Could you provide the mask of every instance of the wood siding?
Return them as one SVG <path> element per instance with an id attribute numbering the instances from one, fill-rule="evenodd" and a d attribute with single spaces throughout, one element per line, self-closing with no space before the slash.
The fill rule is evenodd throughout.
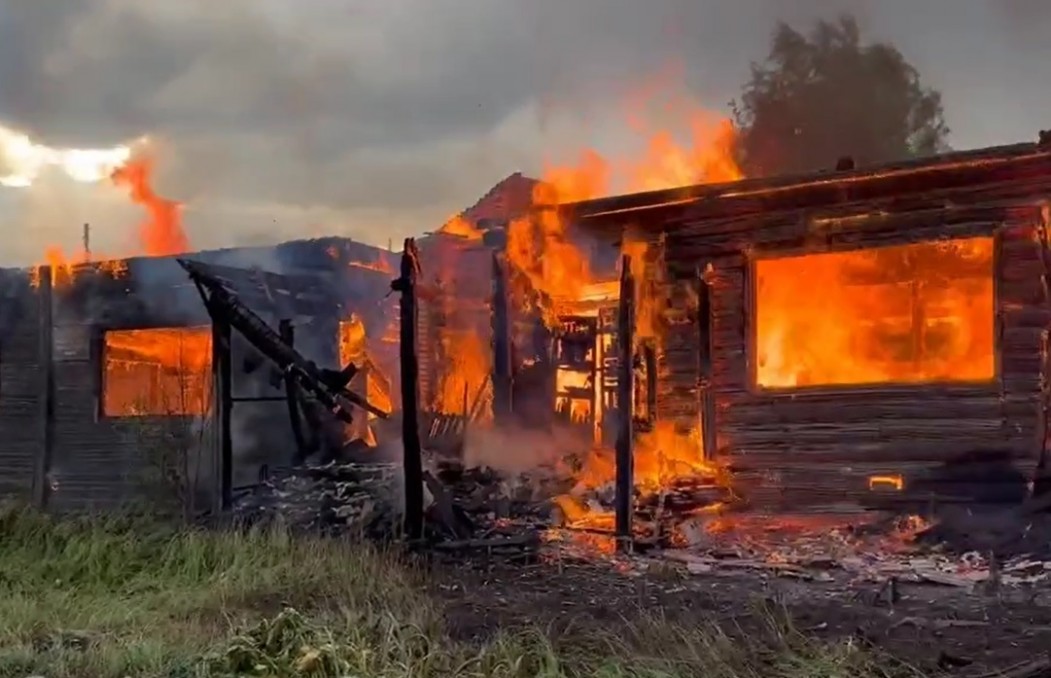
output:
<path id="1" fill-rule="evenodd" d="M 38 297 L 29 285 L 28 276 L 10 272 L 0 272 L 0 339 L 0 499 L 30 500 L 34 483 L 34 475 L 42 445 L 41 382 L 39 364 L 39 348 L 40 330 Z"/>
<path id="2" fill-rule="evenodd" d="M 700 267 L 712 265 L 713 377 L 719 455 L 736 470 L 740 481 L 760 504 L 800 506 L 851 503 L 868 492 L 868 476 L 907 473 L 948 460 L 964 452 L 1010 450 L 1023 468 L 1031 469 L 1035 461 L 1041 332 L 1051 319 L 1041 285 L 1042 264 L 1034 231 L 1049 187 L 1043 184 L 986 193 L 975 187 L 898 203 L 838 205 L 832 208 L 785 210 L 720 221 L 685 222 L 668 232 L 665 257 L 673 288 L 673 322 L 664 344 L 659 403 L 661 414 L 688 425 L 698 417 L 697 318 L 690 318 L 690 304 L 677 289 L 694 282 Z M 994 260 L 998 376 L 992 383 L 841 387 L 765 391 L 755 388 L 753 370 L 752 260 L 757 256 L 784 253 L 813 253 L 974 236 L 993 236 L 998 244 Z"/>

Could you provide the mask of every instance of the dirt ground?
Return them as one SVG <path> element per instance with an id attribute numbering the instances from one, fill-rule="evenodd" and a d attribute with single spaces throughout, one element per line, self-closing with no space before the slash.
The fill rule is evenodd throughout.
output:
<path id="1" fill-rule="evenodd" d="M 637 559 L 614 561 L 607 559 L 547 559 L 529 565 L 477 560 L 432 563 L 435 593 L 448 603 L 447 617 L 456 635 L 464 639 L 485 637 L 497 629 L 538 622 L 552 627 L 623 624 L 642 614 L 657 613 L 683 624 L 717 621 L 743 632 L 762 621 L 756 602 L 786 609 L 798 630 L 828 639 L 849 637 L 871 645 L 927 672 L 972 676 L 1027 661 L 1051 648 L 1051 588 L 1013 588 L 979 592 L 934 584 L 897 584 L 895 593 L 878 583 L 859 583 L 841 574 L 830 573 L 824 581 L 800 581 L 754 571 L 689 574 L 678 568 Z"/>

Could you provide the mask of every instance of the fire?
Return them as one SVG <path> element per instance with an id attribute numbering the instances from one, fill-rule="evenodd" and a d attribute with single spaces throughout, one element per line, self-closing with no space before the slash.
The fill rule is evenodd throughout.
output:
<path id="1" fill-rule="evenodd" d="M 132 201 L 146 210 L 146 218 L 140 223 L 135 254 L 144 254 L 148 256 L 165 256 L 183 253 L 189 250 L 189 242 L 181 223 L 180 203 L 158 196 L 151 185 L 153 162 L 147 156 L 131 157 L 130 149 L 126 155 L 114 154 L 111 159 L 120 158 L 122 163 L 110 169 L 108 165 L 100 165 L 95 169 L 108 168 L 109 177 L 115 186 L 127 188 Z M 60 246 L 51 246 L 46 249 L 44 261 L 52 270 L 52 283 L 56 288 L 70 284 L 75 270 L 89 266 L 93 269 L 113 276 L 123 275 L 128 269 L 123 259 L 111 256 L 94 256 L 84 249 L 68 257 Z M 39 284 L 40 266 L 31 271 L 31 281 L 35 286 Z M 84 170 L 79 176 L 88 177 L 102 178 Z"/>
<path id="2" fill-rule="evenodd" d="M 973 238 L 953 241 L 925 243 L 834 253 L 757 260 L 755 269 L 757 282 L 756 315 L 757 385 L 765 387 L 781 387 L 941 381 L 979 381 L 991 379 L 995 371 L 994 344 L 993 239 Z"/>
<path id="3" fill-rule="evenodd" d="M 189 249 L 189 242 L 181 224 L 181 205 L 174 201 L 161 197 L 154 192 L 151 183 L 154 162 L 148 156 L 130 159 L 112 172 L 111 178 L 114 184 L 128 189 L 131 201 L 145 209 L 147 215 L 139 227 L 140 248 L 148 256 L 165 256 L 184 253 Z"/>
<path id="4" fill-rule="evenodd" d="M 573 301 L 580 298 L 583 288 L 594 281 L 586 253 L 574 240 L 568 224 L 563 223 L 558 207 L 569 203 L 602 197 L 613 192 L 632 192 L 672 188 L 695 184 L 739 180 L 743 175 L 734 158 L 735 130 L 730 120 L 716 115 L 693 101 L 665 97 L 660 103 L 660 115 L 647 116 L 647 104 L 655 103 L 655 93 L 646 93 L 635 101 L 629 111 L 628 122 L 643 149 L 639 154 L 622 157 L 607 157 L 592 149 L 581 150 L 575 164 L 546 166 L 533 195 L 534 214 L 509 224 L 507 254 L 510 264 L 525 280 L 536 297 L 545 321 L 551 328 L 557 326 L 557 319 Z M 672 127 L 686 127 L 688 142 L 679 143 Z M 679 124 L 667 127 L 656 120 L 676 117 Z"/>
<path id="5" fill-rule="evenodd" d="M 658 493 L 676 479 L 694 477 L 708 479 L 714 483 L 726 481 L 724 469 L 704 460 L 701 455 L 701 432 L 698 428 L 685 432 L 680 432 L 672 421 L 657 421 L 652 430 L 638 435 L 635 442 L 634 455 L 634 477 L 636 488 L 647 494 Z M 577 483 L 571 494 L 592 490 L 614 481 L 615 475 L 615 464 L 614 451 L 607 448 L 597 448 L 592 451 L 576 475 Z"/>
<path id="6" fill-rule="evenodd" d="M 125 261 L 117 259 L 98 261 L 92 261 L 88 253 L 83 250 L 73 257 L 67 257 L 59 247 L 52 246 L 45 249 L 44 264 L 35 268 L 30 271 L 30 281 L 33 287 L 39 287 L 41 271 L 44 265 L 51 267 L 52 284 L 56 287 L 64 287 L 71 284 L 77 270 L 89 266 L 94 270 L 102 272 L 113 277 L 119 277 L 127 273 L 127 266 Z"/>
<path id="7" fill-rule="evenodd" d="M 339 322 L 339 358 L 341 367 L 345 366 L 350 363 L 360 366 L 365 360 L 367 353 L 367 335 L 364 323 L 357 314 L 352 313 L 349 319 Z"/>
<path id="8" fill-rule="evenodd" d="M 445 222 L 438 232 L 443 234 L 462 237 L 474 241 L 481 241 L 484 234 L 484 232 L 462 216 L 458 215 Z"/>
<path id="9" fill-rule="evenodd" d="M 442 370 L 432 405 L 432 411 L 445 414 L 469 414 L 475 402 L 486 387 L 491 371 L 491 349 L 475 331 L 446 328 L 440 333 L 441 353 L 444 357 Z M 483 417 L 485 414 L 485 401 L 481 403 Z"/>
<path id="10" fill-rule="evenodd" d="M 211 333 L 208 327 L 186 327 L 107 331 L 104 338 L 103 414 L 110 417 L 202 415 L 207 413 L 210 403 L 207 385 L 210 380 L 211 358 Z"/>

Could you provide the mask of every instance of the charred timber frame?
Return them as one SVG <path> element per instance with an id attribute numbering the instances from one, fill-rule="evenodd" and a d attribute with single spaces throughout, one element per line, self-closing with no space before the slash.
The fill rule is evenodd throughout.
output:
<path id="1" fill-rule="evenodd" d="M 218 510 L 227 511 L 232 507 L 233 475 L 232 412 L 234 403 L 232 391 L 232 333 L 230 323 L 222 317 L 221 313 L 216 312 L 212 317 L 212 364 L 217 423 L 217 430 L 219 438 L 218 455 L 219 484 L 218 493 Z"/>
<path id="2" fill-rule="evenodd" d="M 508 293 L 507 268 L 502 256 L 499 252 L 494 252 L 492 263 L 493 294 L 492 305 L 493 361 L 492 381 L 494 398 L 493 409 L 494 422 L 498 425 L 509 423 L 513 408 L 512 397 L 512 385 L 511 332 Z"/>
<path id="3" fill-rule="evenodd" d="M 286 373 L 284 377 L 285 397 L 291 428 L 296 446 L 296 463 L 303 463 L 308 455 L 308 447 L 302 424 L 298 386 L 291 374 Z M 283 341 L 291 348 L 295 348 L 295 329 L 291 319 L 281 319 L 279 323 L 279 333 Z"/>
<path id="4" fill-rule="evenodd" d="M 660 387 L 662 411 L 685 427 L 714 412 L 705 423 L 705 447 L 720 445 L 715 458 L 730 465 L 743 491 L 759 504 L 832 509 L 869 498 L 868 477 L 890 473 L 905 475 L 954 459 L 962 452 L 1009 451 L 1022 472 L 1035 470 L 1046 424 L 1040 380 L 1042 333 L 1051 326 L 1051 308 L 1042 289 L 1042 253 L 1037 231 L 1051 195 L 1051 147 L 1021 144 L 876 167 L 785 178 L 761 179 L 610 198 L 565 207 L 565 219 L 587 230 L 611 237 L 633 226 L 653 238 L 664 235 L 668 285 L 696 284 L 699 266 L 709 264 L 711 379 L 706 393 L 703 361 L 704 323 L 700 314 L 668 328 Z M 993 238 L 994 377 L 986 382 L 891 384 L 774 390 L 755 387 L 753 262 L 758 258 L 842 251 L 970 237 Z"/>
<path id="5" fill-rule="evenodd" d="M 53 291 L 51 266 L 41 266 L 38 272 L 40 283 L 37 291 L 39 320 L 38 372 L 39 382 L 38 403 L 40 410 L 40 443 L 33 476 L 33 503 L 39 510 L 47 507 L 51 486 L 49 478 L 54 436 L 54 396 L 53 331 Z"/>
<path id="6" fill-rule="evenodd" d="M 197 289 L 212 322 L 213 375 L 219 434 L 220 478 L 219 505 L 223 511 L 232 505 L 232 442 L 231 415 L 234 402 L 274 400 L 274 398 L 235 398 L 232 393 L 232 330 L 236 329 L 245 340 L 266 357 L 299 387 L 308 392 L 346 424 L 354 421 L 346 402 L 384 419 L 390 414 L 369 403 L 367 399 L 348 390 L 347 385 L 358 369 L 352 363 L 341 370 L 320 369 L 315 363 L 306 359 L 276 331 L 244 304 L 207 265 L 178 258 L 178 263 L 186 270 Z"/>
<path id="7" fill-rule="evenodd" d="M 422 539 L 424 523 L 422 450 L 420 437 L 418 404 L 419 390 L 419 370 L 416 335 L 418 316 L 416 292 L 420 267 L 418 251 L 413 237 L 404 240 L 404 248 L 401 260 L 400 277 L 391 282 L 392 291 L 400 292 L 400 369 L 402 408 L 403 463 L 405 502 L 404 530 L 410 540 Z"/>
<path id="8" fill-rule="evenodd" d="M 631 258 L 625 254 L 622 258 L 619 296 L 617 340 L 618 370 L 617 392 L 618 426 L 615 454 L 615 521 L 617 546 L 620 551 L 631 551 L 633 539 L 634 489 L 633 475 L 634 453 L 634 359 L 635 283 L 631 271 Z"/>
<path id="9" fill-rule="evenodd" d="M 711 306 L 711 289 L 708 277 L 710 268 L 698 271 L 697 280 L 698 284 L 697 323 L 699 329 L 698 344 L 698 389 L 703 459 L 713 460 L 716 454 L 715 399 L 713 391 L 713 329 Z"/>

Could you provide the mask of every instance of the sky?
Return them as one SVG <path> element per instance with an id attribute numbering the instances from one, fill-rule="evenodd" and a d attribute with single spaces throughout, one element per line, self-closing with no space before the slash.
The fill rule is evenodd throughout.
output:
<path id="1" fill-rule="evenodd" d="M 46 0 L 0 0 L 0 125 L 50 147 L 106 147 L 148 135 L 157 165 L 157 192 L 183 202 L 185 222 L 194 248 L 237 246 L 337 233 L 382 246 L 434 229 L 514 170 L 537 175 L 543 163 L 565 161 L 586 147 L 614 151 L 634 143 L 622 104 L 642 84 L 674 71 L 675 86 L 714 111 L 725 112 L 748 76 L 750 62 L 763 59 L 778 19 L 805 30 L 812 21 L 851 11 L 869 39 L 892 41 L 918 70 L 925 85 L 941 90 L 955 149 L 1033 140 L 1051 121 L 1051 3 L 1046 0 L 277 0 Z M 0 188 L 0 266 L 37 262 L 47 244 L 78 247 L 83 223 L 92 223 L 93 250 L 127 253 L 140 215 L 118 188 L 105 184 L 78 184 L 58 172 L 44 172 L 30 188 Z"/>

